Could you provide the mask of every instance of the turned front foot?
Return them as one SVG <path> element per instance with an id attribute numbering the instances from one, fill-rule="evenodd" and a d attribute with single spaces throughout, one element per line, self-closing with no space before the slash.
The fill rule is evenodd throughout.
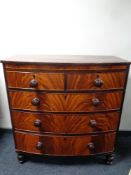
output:
<path id="1" fill-rule="evenodd" d="M 25 156 L 21 153 L 17 153 L 17 158 L 19 162 L 20 164 L 21 162 L 21 164 L 25 162 Z"/>
<path id="2" fill-rule="evenodd" d="M 113 152 L 112 154 L 106 155 L 106 164 L 108 165 L 112 165 L 115 158 L 115 154 Z"/>

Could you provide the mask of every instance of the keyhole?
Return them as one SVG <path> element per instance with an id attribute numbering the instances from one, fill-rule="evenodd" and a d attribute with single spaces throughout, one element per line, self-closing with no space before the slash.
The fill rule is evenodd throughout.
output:
<path id="1" fill-rule="evenodd" d="M 97 75 L 97 78 L 99 78 L 99 75 Z"/>
<path id="2" fill-rule="evenodd" d="M 66 100 L 67 96 L 68 95 L 64 95 L 64 99 Z"/>

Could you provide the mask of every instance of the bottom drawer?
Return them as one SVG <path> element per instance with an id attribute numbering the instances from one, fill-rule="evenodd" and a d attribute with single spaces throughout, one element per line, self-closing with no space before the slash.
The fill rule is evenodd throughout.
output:
<path id="1" fill-rule="evenodd" d="M 22 132 L 15 132 L 16 150 L 30 153 L 39 154 L 51 155 L 64 156 L 73 156 L 86 155 L 90 155 L 102 153 L 110 152 L 114 151 L 114 145 L 115 141 L 116 133 L 112 133 L 97 135 L 93 135 L 73 136 L 54 136 L 33 134 L 29 134 Z"/>

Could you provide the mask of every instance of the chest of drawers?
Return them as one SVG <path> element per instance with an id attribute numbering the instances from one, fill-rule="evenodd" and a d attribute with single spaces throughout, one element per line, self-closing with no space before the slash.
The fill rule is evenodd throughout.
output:
<path id="1" fill-rule="evenodd" d="M 24 163 L 24 158 L 28 152 L 28 154 L 33 154 L 53 156 L 79 156 L 102 155 L 106 155 L 106 163 L 111 164 L 114 158 L 116 136 L 118 131 L 127 80 L 130 63 L 117 57 L 105 56 L 39 56 L 21 56 L 15 57 L 2 61 L 4 68 L 9 103 L 16 151 L 18 154 L 18 159 L 20 163 Z"/>

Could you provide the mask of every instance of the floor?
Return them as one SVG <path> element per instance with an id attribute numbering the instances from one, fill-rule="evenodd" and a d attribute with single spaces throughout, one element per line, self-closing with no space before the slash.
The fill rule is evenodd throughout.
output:
<path id="1" fill-rule="evenodd" d="M 118 142 L 116 160 L 114 164 L 110 166 L 111 165 L 106 165 L 102 162 L 104 162 L 103 157 L 89 158 L 66 158 L 44 157 L 38 158 L 40 157 L 30 158 L 26 163 L 22 164 L 19 164 L 16 158 L 16 154 L 14 150 L 14 146 L 13 137 L 11 133 L 2 133 L 0 137 L 0 175 L 75 175 L 124 175 L 128 175 L 129 171 L 131 168 L 131 136 L 122 136 L 118 138 Z"/>

